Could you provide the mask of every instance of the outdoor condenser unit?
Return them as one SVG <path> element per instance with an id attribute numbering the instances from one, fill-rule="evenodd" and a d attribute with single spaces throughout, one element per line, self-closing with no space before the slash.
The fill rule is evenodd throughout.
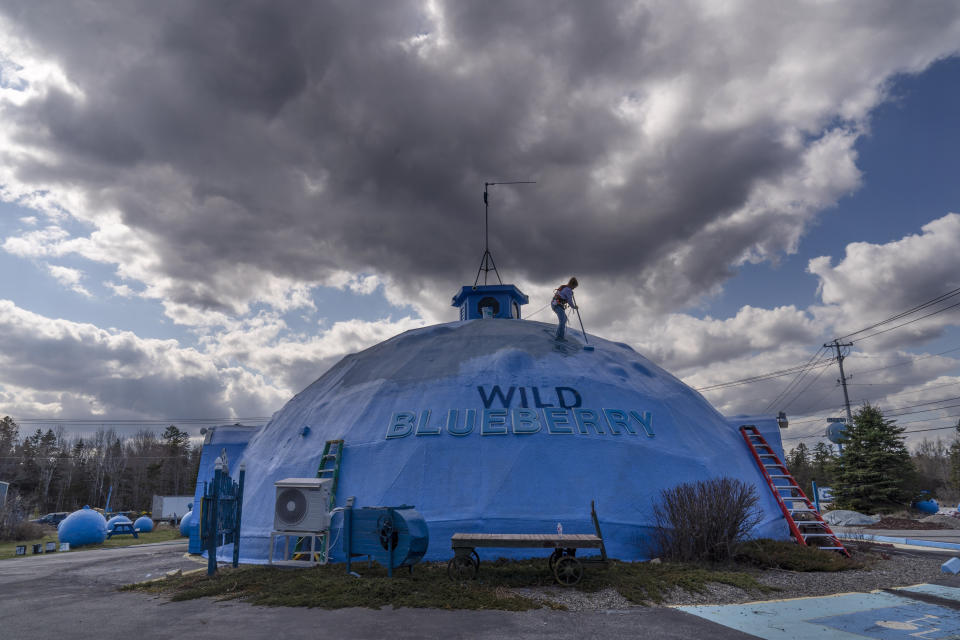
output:
<path id="1" fill-rule="evenodd" d="M 314 532 L 328 530 L 330 521 L 329 506 L 331 479 L 305 478 L 288 478 L 275 482 L 276 491 L 274 529 L 278 531 L 291 531 Z"/>

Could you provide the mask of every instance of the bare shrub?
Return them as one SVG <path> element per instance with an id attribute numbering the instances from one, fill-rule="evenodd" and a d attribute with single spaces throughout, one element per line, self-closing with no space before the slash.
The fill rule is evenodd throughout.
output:
<path id="1" fill-rule="evenodd" d="M 682 484 L 660 492 L 660 503 L 655 505 L 653 511 L 656 523 L 654 537 L 663 558 L 679 561 L 722 561 L 732 558 L 738 545 L 761 520 L 761 515 L 757 507 L 758 499 L 755 487 L 727 476 L 708 480 Z"/>
<path id="2" fill-rule="evenodd" d="M 14 491 L 10 490 L 4 503 L 0 504 L 0 540 L 7 541 L 11 540 L 20 541 L 42 538 L 45 533 L 43 527 L 26 519 L 27 510 L 24 505 L 22 498 Z"/>

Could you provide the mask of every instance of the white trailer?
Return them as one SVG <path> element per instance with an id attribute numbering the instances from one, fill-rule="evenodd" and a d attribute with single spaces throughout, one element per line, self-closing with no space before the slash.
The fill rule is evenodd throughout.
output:
<path id="1" fill-rule="evenodd" d="M 165 496 L 153 495 L 152 518 L 155 522 L 165 521 L 169 521 L 174 524 L 185 514 L 190 510 L 190 505 L 194 500 L 194 496 Z"/>

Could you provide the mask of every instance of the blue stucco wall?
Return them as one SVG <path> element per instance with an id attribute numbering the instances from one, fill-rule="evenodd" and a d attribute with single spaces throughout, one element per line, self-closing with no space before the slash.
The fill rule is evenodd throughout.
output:
<path id="1" fill-rule="evenodd" d="M 238 462 L 251 439 L 261 428 L 242 425 L 224 425 L 211 428 L 202 447 L 191 517 L 188 525 L 184 527 L 181 520 L 181 532 L 186 530 L 190 539 L 188 548 L 190 553 L 198 554 L 203 551 L 198 524 L 201 510 L 201 500 L 208 484 L 214 477 L 216 459 L 226 450 L 230 473 L 238 478 Z"/>

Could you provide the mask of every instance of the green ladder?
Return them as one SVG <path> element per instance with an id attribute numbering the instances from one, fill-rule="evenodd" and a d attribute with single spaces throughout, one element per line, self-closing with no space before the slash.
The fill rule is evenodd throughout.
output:
<path id="1" fill-rule="evenodd" d="M 316 476 L 320 479 L 332 479 L 329 497 L 328 511 L 335 507 L 337 486 L 344 444 L 343 439 L 326 441 L 320 460 Z M 319 534 L 320 544 L 314 553 L 314 557 L 309 560 L 325 564 L 328 560 L 329 532 Z M 300 550 L 306 538 L 298 538 L 294 559 L 299 559 L 307 553 Z"/>

